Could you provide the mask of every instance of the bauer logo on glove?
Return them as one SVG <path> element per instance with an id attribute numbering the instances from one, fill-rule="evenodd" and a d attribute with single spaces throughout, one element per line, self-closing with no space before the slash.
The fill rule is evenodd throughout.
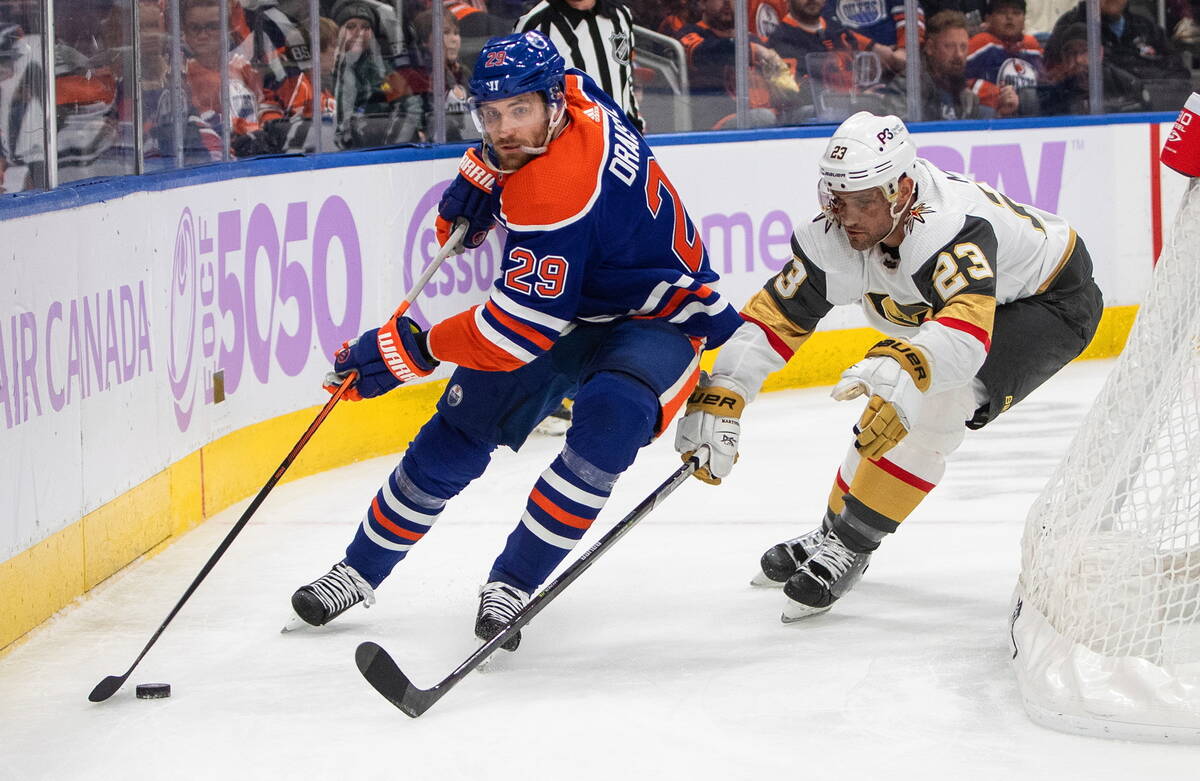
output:
<path id="1" fill-rule="evenodd" d="M 836 400 L 849 400 L 864 394 L 869 394 L 868 405 L 854 429 L 857 449 L 862 457 L 872 460 L 881 457 L 905 437 L 919 418 L 925 391 L 930 387 L 932 375 L 925 355 L 919 348 L 902 339 L 885 339 L 868 350 L 866 357 L 846 370 L 831 394 Z"/>
<path id="2" fill-rule="evenodd" d="M 714 385 L 697 388 L 689 397 L 684 416 L 678 424 L 675 447 L 685 461 L 689 459 L 702 448 L 707 452 L 707 462 L 693 472 L 693 477 L 717 486 L 730 472 L 737 459 L 740 433 L 740 416 L 746 403 L 742 395 L 732 390 Z M 701 381 L 702 386 L 710 381 L 704 376 Z"/>

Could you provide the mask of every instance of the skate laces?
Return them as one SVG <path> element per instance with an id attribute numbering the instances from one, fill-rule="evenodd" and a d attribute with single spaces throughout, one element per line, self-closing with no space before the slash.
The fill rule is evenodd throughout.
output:
<path id="1" fill-rule="evenodd" d="M 330 613 L 341 612 L 362 600 L 368 608 L 376 602 L 372 587 L 351 566 L 339 562 L 328 573 L 308 586 Z"/>
<path id="2" fill-rule="evenodd" d="M 788 548 L 795 554 L 795 550 L 797 546 L 802 550 L 805 556 L 809 556 L 817 550 L 825 538 L 825 531 L 823 527 L 819 527 L 801 536 L 787 541 Z"/>
<path id="3" fill-rule="evenodd" d="M 480 615 L 497 619 L 505 623 L 509 622 L 524 606 L 529 599 L 529 594 L 503 582 L 493 581 L 485 585 L 481 590 L 481 600 Z"/>
<path id="4" fill-rule="evenodd" d="M 847 547 L 834 532 L 830 531 L 825 537 L 824 541 L 810 560 L 810 564 L 819 566 L 828 573 L 830 583 L 837 581 L 852 567 L 858 555 Z"/>

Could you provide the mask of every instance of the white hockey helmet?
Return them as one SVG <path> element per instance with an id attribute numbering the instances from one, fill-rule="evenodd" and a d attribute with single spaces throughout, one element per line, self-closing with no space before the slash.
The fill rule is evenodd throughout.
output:
<path id="1" fill-rule="evenodd" d="M 822 206 L 827 208 L 829 199 L 841 192 L 859 191 L 879 187 L 890 202 L 894 202 L 899 192 L 899 181 L 903 175 L 910 173 L 916 158 L 916 149 L 903 122 L 895 115 L 877 116 L 861 110 L 843 122 L 830 139 L 820 160 L 820 179 L 818 187 Z"/>

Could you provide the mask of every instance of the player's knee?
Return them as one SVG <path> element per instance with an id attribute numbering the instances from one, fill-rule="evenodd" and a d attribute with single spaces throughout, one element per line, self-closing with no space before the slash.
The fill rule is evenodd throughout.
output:
<path id="1" fill-rule="evenodd" d="M 616 474 L 623 472 L 633 461 L 638 450 L 650 441 L 658 419 L 659 405 L 657 397 L 649 387 L 630 375 L 619 372 L 602 372 L 593 376 L 582 385 L 575 399 L 572 427 L 568 430 L 567 443 L 573 450 L 601 469 Z"/>
<path id="2" fill-rule="evenodd" d="M 965 422 L 972 417 L 976 406 L 975 396 L 971 386 L 967 385 L 934 395 L 926 399 L 921 416 L 917 424 L 901 444 L 915 450 L 921 450 L 948 456 L 961 445 L 966 431 Z"/>
<path id="3" fill-rule="evenodd" d="M 455 496 L 486 469 L 496 445 L 479 439 L 450 424 L 441 414 L 436 414 L 422 428 L 407 450 L 403 460 L 404 470 L 415 485 L 423 491 L 437 498 L 449 498 Z"/>

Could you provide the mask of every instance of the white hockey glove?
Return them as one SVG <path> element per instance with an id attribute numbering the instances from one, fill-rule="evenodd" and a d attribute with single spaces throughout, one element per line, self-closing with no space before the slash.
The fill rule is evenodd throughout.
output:
<path id="1" fill-rule="evenodd" d="M 928 361 L 920 349 L 901 339 L 886 339 L 871 347 L 865 359 L 846 369 L 831 394 L 835 400 L 849 400 L 864 394 L 870 395 L 866 409 L 855 427 L 856 446 L 861 456 L 870 460 L 879 458 L 901 441 L 908 433 L 919 418 L 925 390 L 929 389 L 931 374 Z"/>
<path id="2" fill-rule="evenodd" d="M 684 415 L 677 427 L 675 447 L 686 462 L 701 446 L 707 446 L 709 455 L 707 464 L 696 470 L 692 476 L 710 484 L 719 485 L 722 479 L 729 475 L 738 456 L 738 445 L 740 434 L 740 416 L 746 402 L 741 395 L 731 390 L 716 386 L 696 387 L 688 401 Z"/>

